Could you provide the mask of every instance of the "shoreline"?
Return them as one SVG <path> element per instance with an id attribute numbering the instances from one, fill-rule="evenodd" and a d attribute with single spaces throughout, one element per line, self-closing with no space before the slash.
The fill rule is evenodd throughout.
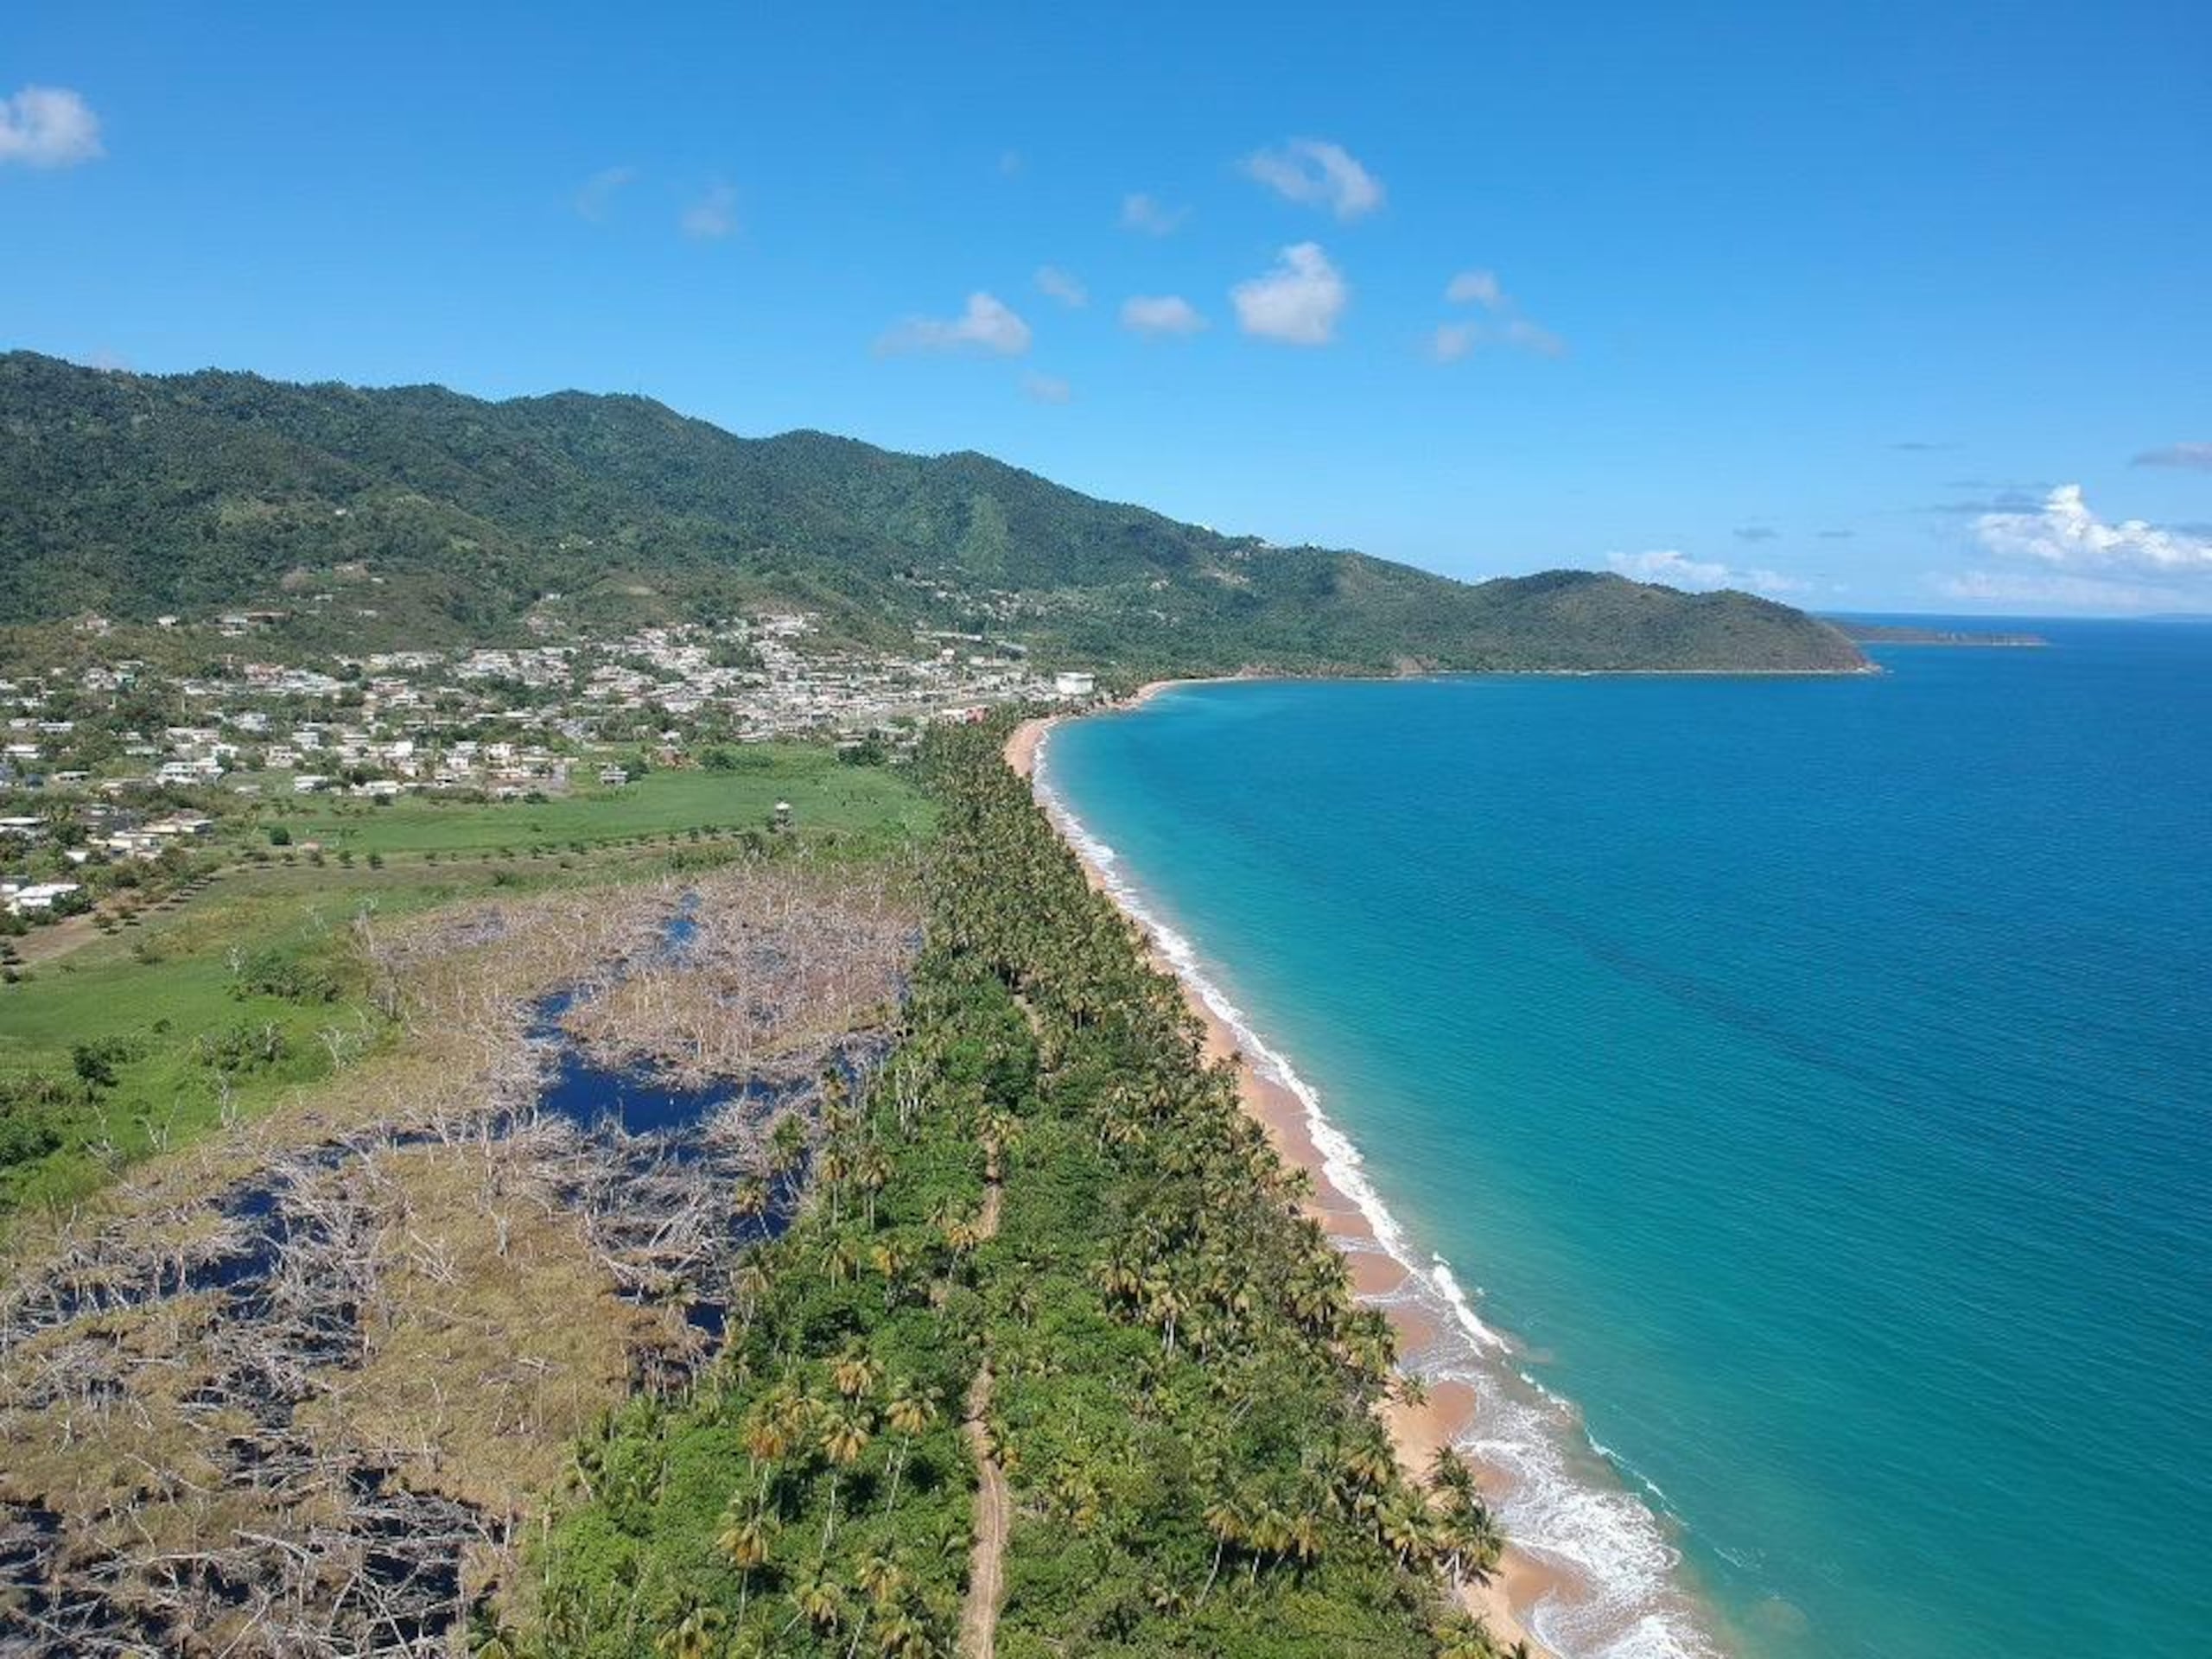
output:
<path id="1" fill-rule="evenodd" d="M 1398 1299 L 1416 1285 L 1417 1274 L 1391 1254 L 1361 1204 L 1331 1176 L 1327 1154 L 1315 1141 L 1306 1103 L 1249 1056 L 1230 1024 L 1160 948 L 1152 928 L 1128 910 L 1089 854 L 1048 811 L 1094 890 L 1105 893 L 1142 932 L 1154 967 L 1174 978 L 1186 1005 L 1204 1027 L 1204 1058 L 1228 1062 L 1235 1069 L 1240 1100 L 1287 1164 L 1310 1175 L 1313 1192 L 1303 1206 L 1344 1256 L 1355 1299 L 1382 1308 L 1396 1336 L 1402 1360 L 1433 1348 L 1446 1334 L 1427 1310 Z M 1531 1620 L 1537 1606 L 1567 1584 L 1566 1576 L 1510 1543 L 1497 1568 L 1487 1581 L 1469 1581 L 1461 1587 L 1460 1600 L 1507 1649 L 1520 1643 L 1541 1659 L 1552 1659 L 1552 1651 L 1534 1635 Z M 1440 1378 L 1419 1406 L 1391 1400 L 1381 1414 L 1402 1468 L 1410 1479 L 1423 1484 L 1427 1465 L 1438 1449 L 1461 1440 L 1474 1425 L 1477 1397 L 1465 1382 Z M 1049 715 L 1023 721 L 1009 736 L 1003 753 L 1007 766 L 1034 789 L 1039 751 L 1052 730 L 1070 715 Z M 1189 679 L 1151 682 L 1111 708 L 1129 710 L 1175 687 L 1219 681 Z M 1477 1469 L 1494 1500 L 1497 1471 Z"/>

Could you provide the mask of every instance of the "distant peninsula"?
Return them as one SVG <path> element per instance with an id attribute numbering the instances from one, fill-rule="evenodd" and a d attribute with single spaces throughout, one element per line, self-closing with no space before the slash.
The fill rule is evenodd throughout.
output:
<path id="1" fill-rule="evenodd" d="M 1356 552 L 1232 536 L 1085 495 L 977 453 L 917 457 L 814 431 L 744 439 L 641 397 L 567 392 L 493 403 L 431 385 L 374 390 L 213 371 L 163 377 L 96 370 L 21 351 L 0 358 L 0 631 L 95 616 L 126 626 L 247 614 L 265 656 L 493 643 L 585 620 L 605 631 L 795 607 L 859 645 L 891 647 L 925 633 L 963 636 L 1129 679 L 1251 671 L 1304 674 L 1442 671 L 1859 672 L 1867 665 L 1857 645 L 1827 622 L 1744 592 L 1688 594 L 1584 570 L 1464 582 Z"/>
<path id="2" fill-rule="evenodd" d="M 1844 618 L 1827 618 L 1830 625 L 1855 644 L 1974 648 L 2044 648 L 2050 644 L 2046 638 L 2032 632 L 2012 631 L 1979 631 L 1938 629 L 1910 625 L 1875 623 Z"/>

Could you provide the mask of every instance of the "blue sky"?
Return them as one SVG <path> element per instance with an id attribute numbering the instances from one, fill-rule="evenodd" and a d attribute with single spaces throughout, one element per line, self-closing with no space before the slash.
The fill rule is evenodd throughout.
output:
<path id="1" fill-rule="evenodd" d="M 568 387 L 644 392 L 747 435 L 815 426 L 914 451 L 980 448 L 1081 488 L 1244 533 L 1350 545 L 1465 576 L 1609 564 L 1692 586 L 1732 582 L 1827 608 L 2212 610 L 2212 8 L 2193 3 L 1058 7 L 84 4 L 18 0 L 0 28 L 0 343 L 156 372 L 212 365 L 377 385 L 433 380 L 493 397 Z"/>

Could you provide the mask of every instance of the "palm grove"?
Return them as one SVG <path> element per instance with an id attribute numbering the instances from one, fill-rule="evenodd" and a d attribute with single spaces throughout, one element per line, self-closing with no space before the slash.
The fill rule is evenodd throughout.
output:
<path id="1" fill-rule="evenodd" d="M 684 1397 L 639 1397 L 578 1447 L 570 1483 L 502 1623 L 479 1622 L 484 1650 L 594 1654 L 935 1654 L 1482 1655 L 1494 1649 L 1452 1591 L 1494 1567 L 1503 1540 L 1465 1466 L 1447 1450 L 1418 1483 L 1402 1473 L 1377 1413 L 1400 1379 L 1386 1319 L 1351 1298 L 1342 1260 L 1299 1204 L 1305 1187 L 1239 1107 L 1232 1073 L 1203 1061 L 1198 1025 L 1109 902 L 1095 893 L 984 731 L 938 736 L 926 759 L 943 814 L 928 872 L 928 943 L 914 972 L 899 1049 L 871 1084 L 850 1094 L 832 1085 L 804 1215 L 737 1269 L 726 1351 Z"/>

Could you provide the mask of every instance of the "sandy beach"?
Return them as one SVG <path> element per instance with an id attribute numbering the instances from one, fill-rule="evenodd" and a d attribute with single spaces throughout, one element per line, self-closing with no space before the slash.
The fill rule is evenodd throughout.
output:
<path id="1" fill-rule="evenodd" d="M 1205 1027 L 1206 1056 L 1234 1064 L 1245 1109 L 1265 1128 L 1281 1158 L 1311 1175 L 1314 1192 L 1306 1208 L 1344 1249 L 1355 1293 L 1363 1300 L 1390 1297 L 1406 1285 L 1408 1271 L 1376 1243 L 1372 1227 L 1357 1204 L 1331 1183 L 1320 1150 L 1313 1142 L 1303 1103 L 1290 1090 L 1262 1073 L 1238 1048 L 1234 1033 L 1187 981 L 1178 976 L 1186 1003 Z M 1437 1383 L 1420 1407 L 1393 1402 L 1383 1414 L 1402 1465 L 1410 1477 L 1421 1477 L 1437 1449 L 1458 1440 L 1471 1425 L 1475 1397 L 1466 1385 L 1448 1382 Z M 1505 1646 L 1526 1641 L 1534 1654 L 1546 1652 L 1526 1628 L 1525 1615 L 1560 1582 L 1541 1564 L 1510 1548 L 1490 1583 L 1465 1586 L 1462 1599 Z M 1039 748 L 1060 715 L 1025 721 L 1010 736 L 1004 753 L 1007 764 L 1024 779 L 1033 779 Z M 1387 1306 L 1402 1354 L 1414 1355 L 1433 1346 L 1442 1334 L 1429 1318 L 1412 1304 L 1396 1303 Z M 1122 707 L 1135 707 L 1182 681 L 1148 683 Z M 1075 848 L 1092 887 L 1111 893 L 1101 873 Z M 1175 970 L 1155 948 L 1152 960 L 1165 973 Z"/>

